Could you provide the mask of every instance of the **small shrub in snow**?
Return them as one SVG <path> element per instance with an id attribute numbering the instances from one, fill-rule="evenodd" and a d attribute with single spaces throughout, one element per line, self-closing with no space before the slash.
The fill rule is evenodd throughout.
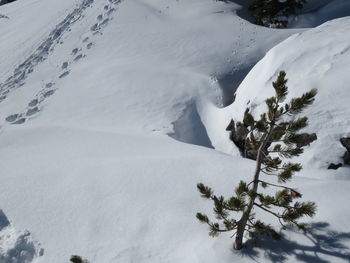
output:
<path id="1" fill-rule="evenodd" d="M 288 22 L 288 17 L 292 15 L 296 14 L 297 10 L 302 8 L 303 6 L 308 0 L 254 0 L 252 4 L 251 4 L 249 8 L 255 20 L 255 24 L 271 27 L 277 27 L 282 28 L 287 26 Z"/>
<path id="2" fill-rule="evenodd" d="M 286 162 L 285 159 L 301 155 L 304 147 L 296 147 L 301 139 L 301 134 L 297 132 L 306 127 L 308 123 L 307 117 L 295 117 L 306 107 L 312 104 L 317 93 L 315 89 L 285 103 L 288 92 L 287 81 L 285 72 L 281 71 L 277 79 L 273 84 L 275 95 L 270 98 L 266 99 L 267 111 L 257 120 L 246 110 L 243 122 L 249 131 L 247 142 L 251 148 L 257 149 L 256 168 L 250 182 L 241 181 L 235 189 L 235 194 L 226 199 L 222 196 L 215 195 L 211 188 L 201 183 L 196 185 L 202 197 L 214 201 L 214 212 L 218 221 L 212 222 L 207 215 L 197 212 L 197 220 L 210 226 L 210 236 L 216 236 L 222 232 L 233 231 L 235 236 L 234 249 L 243 249 L 243 238 L 246 232 L 252 237 L 261 234 L 266 234 L 274 238 L 279 238 L 279 234 L 275 231 L 271 225 L 256 219 L 254 209 L 259 209 L 276 217 L 284 228 L 286 224 L 295 225 L 302 229 L 306 226 L 298 222 L 300 218 L 307 216 L 311 217 L 315 214 L 316 206 L 314 202 L 300 202 L 295 200 L 301 198 L 301 194 L 295 189 L 282 185 L 291 179 L 294 173 L 303 169 L 299 163 Z M 277 178 L 279 184 L 272 183 L 262 179 L 262 174 Z M 276 190 L 273 195 L 266 193 L 266 188 L 271 188 Z M 238 213 L 241 217 L 237 220 L 231 217 L 231 213 Z"/>

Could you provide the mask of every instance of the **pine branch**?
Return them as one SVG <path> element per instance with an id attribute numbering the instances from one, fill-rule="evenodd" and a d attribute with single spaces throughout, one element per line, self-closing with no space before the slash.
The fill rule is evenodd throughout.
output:
<path id="1" fill-rule="evenodd" d="M 202 183 L 198 183 L 200 184 L 197 184 L 197 188 L 200 193 L 201 193 L 201 197 L 208 199 L 212 198 L 213 196 L 213 192 L 211 188 L 206 186 Z"/>
<path id="2" fill-rule="evenodd" d="M 301 194 L 294 189 L 292 188 L 280 185 L 273 184 L 262 180 L 259 180 L 259 182 L 264 183 L 271 186 L 282 188 L 290 190 L 293 194 L 294 193 L 297 198 L 301 198 L 302 196 Z"/>
<path id="3" fill-rule="evenodd" d="M 265 208 L 257 203 L 254 203 L 254 205 L 271 214 L 278 218 L 281 218 L 282 220 L 282 216 L 272 211 L 269 211 L 271 210 Z"/>
<path id="4" fill-rule="evenodd" d="M 317 90 L 311 90 L 300 97 L 291 99 L 288 104 L 284 102 L 288 94 L 287 80 L 285 72 L 281 71 L 273 85 L 276 95 L 265 100 L 267 111 L 260 115 L 260 119 L 255 120 L 248 108 L 245 112 L 243 122 L 245 128 L 244 151 L 247 155 L 250 151 L 256 153 L 256 165 L 253 180 L 248 183 L 241 181 L 234 191 L 236 194 L 226 199 L 222 196 L 216 196 L 211 188 L 200 183 L 196 186 L 202 197 L 214 201 L 214 212 L 219 222 L 212 223 L 206 215 L 198 213 L 197 218 L 203 223 L 210 226 L 210 236 L 216 236 L 221 233 L 234 230 L 232 237 L 236 236 L 234 249 L 241 249 L 243 245 L 243 238 L 245 231 L 252 235 L 265 233 L 275 238 L 280 235 L 270 225 L 255 219 L 254 207 L 257 207 L 277 218 L 282 227 L 286 227 L 285 222 L 291 223 L 302 229 L 303 225 L 298 223 L 298 219 L 304 216 L 314 216 L 316 209 L 316 204 L 311 202 L 305 203 L 293 202 L 297 197 L 301 199 L 302 195 L 291 187 L 270 183 L 259 179 L 262 173 L 273 176 L 277 176 L 279 183 L 285 183 L 291 179 L 294 173 L 302 169 L 301 164 L 284 162 L 284 159 L 300 155 L 303 151 L 308 134 L 297 134 L 296 132 L 306 127 L 308 123 L 307 117 L 302 117 L 295 120 L 287 121 L 282 116 L 292 116 L 301 112 L 304 108 L 313 103 Z M 272 196 L 258 192 L 259 186 L 263 188 L 270 187 L 282 188 Z M 242 212 L 240 220 L 231 219 L 230 214 L 234 212 Z M 274 212 L 273 208 L 278 209 Z"/>

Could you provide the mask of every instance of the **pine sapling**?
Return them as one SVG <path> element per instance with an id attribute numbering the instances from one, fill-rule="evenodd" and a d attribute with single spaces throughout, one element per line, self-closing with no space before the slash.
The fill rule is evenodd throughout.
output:
<path id="1" fill-rule="evenodd" d="M 216 236 L 223 232 L 232 231 L 235 237 L 234 248 L 238 250 L 243 249 L 243 238 L 246 232 L 252 237 L 261 234 L 266 234 L 276 239 L 281 237 L 271 225 L 256 219 L 254 209 L 259 209 L 276 217 L 284 229 L 287 224 L 295 225 L 302 230 L 306 227 L 298 220 L 305 216 L 313 217 L 316 211 L 316 204 L 312 202 L 300 202 L 295 200 L 303 196 L 295 189 L 282 185 L 291 180 L 294 173 L 299 172 L 302 168 L 301 164 L 289 162 L 285 160 L 299 155 L 303 153 L 302 141 L 306 133 L 297 133 L 308 125 L 308 117 L 297 117 L 305 108 L 313 103 L 317 92 L 315 88 L 299 97 L 291 99 L 289 102 L 285 102 L 288 92 L 286 73 L 282 70 L 273 85 L 276 94 L 266 100 L 267 112 L 261 114 L 259 119 L 255 120 L 252 114 L 246 111 L 243 122 L 248 129 L 247 144 L 257 149 L 256 167 L 251 182 L 240 181 L 234 192 L 234 195 L 226 199 L 222 196 L 216 196 L 211 188 L 199 182 L 197 187 L 202 197 L 213 201 L 214 205 L 213 209 L 217 219 L 216 223 L 211 221 L 207 215 L 197 212 L 197 220 L 210 226 L 210 236 Z M 277 178 L 278 184 L 272 183 L 261 179 L 263 174 Z M 275 190 L 274 195 L 265 194 L 267 187 Z M 231 213 L 238 213 L 237 219 L 231 217 Z"/>

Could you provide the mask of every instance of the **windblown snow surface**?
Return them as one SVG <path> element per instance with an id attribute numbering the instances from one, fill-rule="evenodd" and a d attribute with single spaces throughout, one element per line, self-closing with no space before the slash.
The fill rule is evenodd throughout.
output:
<path id="1" fill-rule="evenodd" d="M 338 142 L 341 137 L 350 136 L 350 111 L 349 106 L 350 18 L 342 18 L 319 25 L 329 20 L 350 15 L 349 1 L 310 1 L 307 11 L 291 24 L 293 28 L 281 30 L 260 27 L 246 21 L 246 1 L 180 0 L 18 0 L 0 7 L 0 168 L 0 263 L 68 262 L 71 255 L 78 254 L 92 262 L 148 263 L 311 262 L 350 262 L 350 206 L 350 168 L 345 166 L 335 170 L 326 170 L 330 162 L 338 163 L 345 150 Z M 229 232 L 214 239 L 208 236 L 206 227 L 196 222 L 195 213 L 199 211 L 211 213 L 211 204 L 202 200 L 196 190 L 196 183 L 201 182 L 211 185 L 219 194 L 229 195 L 239 180 L 249 180 L 254 168 L 254 161 L 241 158 L 225 129 L 231 119 L 240 120 L 247 106 L 252 107 L 254 115 L 262 111 L 264 98 L 272 94 L 271 83 L 280 70 L 286 70 L 289 78 L 290 96 L 296 96 L 312 88 L 320 90 L 315 103 L 304 113 L 310 116 L 308 131 L 317 133 L 318 138 L 300 159 L 305 168 L 290 184 L 304 193 L 303 199 L 318 202 L 318 212 L 315 218 L 308 220 L 312 227 L 307 233 L 288 230 L 281 241 L 261 240 L 241 251 L 233 251 Z M 258 215 L 278 226 L 274 219 L 258 211 Z M 275 178 L 265 178 L 273 183 Z"/>

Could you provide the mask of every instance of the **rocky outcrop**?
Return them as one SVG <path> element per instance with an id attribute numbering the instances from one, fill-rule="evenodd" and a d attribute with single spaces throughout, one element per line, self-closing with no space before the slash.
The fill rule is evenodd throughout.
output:
<path id="1" fill-rule="evenodd" d="M 233 119 L 231 121 L 228 126 L 227 125 L 226 131 L 230 131 L 230 138 L 240 151 L 242 157 L 254 160 L 256 160 L 257 156 L 257 149 L 252 149 L 251 144 L 247 143 L 247 137 L 249 133 L 247 126 L 240 122 L 235 123 Z"/>
<path id="2" fill-rule="evenodd" d="M 345 137 L 340 139 L 341 144 L 346 148 L 346 151 L 343 157 L 344 161 L 344 164 L 350 165 L 350 137 Z"/>
<path id="3" fill-rule="evenodd" d="M 344 137 L 340 139 L 340 143 L 345 147 L 346 151 L 343 156 L 344 165 L 350 165 L 350 137 Z M 336 164 L 332 163 L 328 166 L 328 169 L 333 169 L 335 170 L 343 166 L 343 164 L 341 163 Z"/>
<path id="4" fill-rule="evenodd" d="M 252 148 L 252 144 L 248 143 L 247 137 L 249 133 L 247 126 L 240 122 L 235 123 L 235 121 L 231 120 L 225 131 L 230 131 L 230 138 L 233 143 L 237 146 L 242 156 L 249 159 L 256 160 L 257 156 L 257 148 Z M 310 145 L 313 141 L 317 140 L 317 135 L 314 133 L 310 134 L 305 133 L 299 134 L 298 143 L 295 145 L 300 148 Z M 275 131 L 286 128 L 286 126 L 280 126 L 275 128 Z M 264 150 L 266 151 L 270 147 L 271 143 L 268 143 Z"/>
<path id="5" fill-rule="evenodd" d="M 10 223 L 3 211 L 0 208 L 0 231 L 6 227 L 10 225 Z"/>
<path id="6" fill-rule="evenodd" d="M 332 170 L 336 170 L 344 165 L 341 163 L 336 164 L 332 163 L 330 165 L 329 163 L 328 169 Z"/>
<path id="7" fill-rule="evenodd" d="M 246 151 L 246 139 L 249 132 L 249 131 L 245 125 L 243 123 L 239 122 L 235 123 L 234 120 L 231 120 L 231 121 L 228 126 L 227 125 L 226 131 L 230 131 L 230 138 L 232 142 L 237 146 L 240 151 L 241 155 L 244 156 Z"/>
<path id="8" fill-rule="evenodd" d="M 312 134 L 304 133 L 302 134 L 300 134 L 300 141 L 295 145 L 299 148 L 306 147 L 304 146 L 309 146 L 313 141 L 317 140 L 317 136 L 316 133 L 310 133 Z"/>

